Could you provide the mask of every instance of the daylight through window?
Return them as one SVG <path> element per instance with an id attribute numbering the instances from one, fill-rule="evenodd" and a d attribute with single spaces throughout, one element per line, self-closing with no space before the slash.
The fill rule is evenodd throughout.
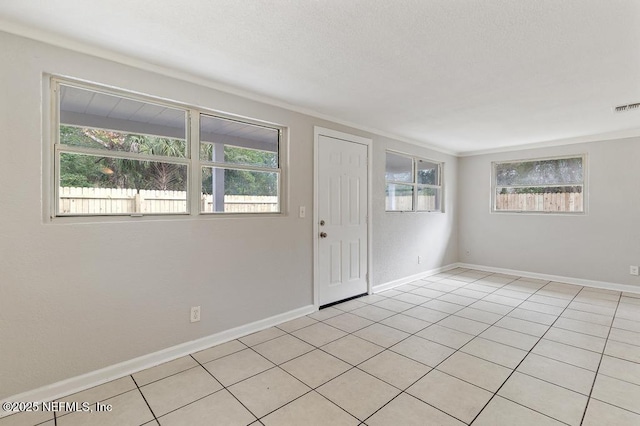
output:
<path id="1" fill-rule="evenodd" d="M 442 212 L 442 163 L 432 161 L 391 152 L 386 152 L 386 171 L 385 175 L 386 185 L 386 193 L 385 202 L 387 211 L 417 211 Z"/>
<path id="2" fill-rule="evenodd" d="M 202 166 L 202 197 L 201 212 L 243 211 L 247 209 L 263 212 L 279 212 L 279 184 L 280 178 L 278 154 L 279 144 L 279 130 L 207 115 L 200 115 L 200 159 Z"/>
<path id="3" fill-rule="evenodd" d="M 281 171 L 279 158 L 281 129 L 204 114 L 199 111 L 133 96 L 54 79 L 52 85 L 57 101 L 57 137 L 54 154 L 55 192 L 55 216 L 178 214 L 189 214 L 196 204 L 200 213 L 269 213 L 280 212 Z M 188 127 L 191 119 L 199 124 L 200 140 L 192 140 Z M 191 174 L 193 169 L 202 171 L 197 183 Z"/>
<path id="4" fill-rule="evenodd" d="M 584 211 L 585 156 L 574 156 L 572 157 L 502 162 L 493 164 L 493 180 L 494 184 L 493 199 L 493 210 L 499 212 L 534 212 L 557 213 L 579 213 Z"/>

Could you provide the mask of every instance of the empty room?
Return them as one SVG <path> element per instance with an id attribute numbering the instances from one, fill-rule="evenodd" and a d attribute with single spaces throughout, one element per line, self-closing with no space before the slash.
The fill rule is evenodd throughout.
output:
<path id="1" fill-rule="evenodd" d="M 300 0 L 85 1 L 6 0 L 0 3 L 0 143 L 6 153 L 0 157 L 0 426 L 15 425 L 475 425 L 640 425 L 640 2 L 636 0 Z"/>

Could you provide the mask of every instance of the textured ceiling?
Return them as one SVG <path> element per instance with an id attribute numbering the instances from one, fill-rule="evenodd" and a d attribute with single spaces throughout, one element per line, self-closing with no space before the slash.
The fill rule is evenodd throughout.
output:
<path id="1" fill-rule="evenodd" d="M 155 66 L 179 71 L 367 128 L 455 153 L 465 153 L 553 141 L 640 134 L 640 112 L 612 114 L 611 106 L 640 101 L 640 0 L 273 0 L 251 1 L 225 0 L 112 0 L 100 2 L 81 0 L 3 0 L 0 4 L 0 29 L 42 39 L 74 42 L 137 58 Z"/>

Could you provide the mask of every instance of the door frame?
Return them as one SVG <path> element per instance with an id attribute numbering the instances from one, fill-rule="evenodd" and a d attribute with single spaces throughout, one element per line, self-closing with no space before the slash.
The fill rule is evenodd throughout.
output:
<path id="1" fill-rule="evenodd" d="M 313 263 L 313 303 L 317 311 L 319 307 L 319 208 L 318 192 L 319 172 L 319 140 L 320 136 L 324 136 L 349 142 L 365 145 L 367 149 L 367 203 L 366 207 L 367 215 L 367 270 L 366 274 L 367 290 L 368 295 L 372 293 L 372 163 L 372 139 L 362 137 L 318 126 L 314 126 L 314 162 L 313 185 Z"/>

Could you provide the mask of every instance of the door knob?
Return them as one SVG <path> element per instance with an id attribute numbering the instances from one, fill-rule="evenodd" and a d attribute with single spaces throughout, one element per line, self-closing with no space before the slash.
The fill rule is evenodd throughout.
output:
<path id="1" fill-rule="evenodd" d="M 327 233 L 325 232 L 321 232 L 320 235 L 321 238 L 325 238 L 327 237 Z"/>
<path id="2" fill-rule="evenodd" d="M 324 226 L 325 225 L 325 221 L 323 220 L 320 221 L 320 226 Z"/>

